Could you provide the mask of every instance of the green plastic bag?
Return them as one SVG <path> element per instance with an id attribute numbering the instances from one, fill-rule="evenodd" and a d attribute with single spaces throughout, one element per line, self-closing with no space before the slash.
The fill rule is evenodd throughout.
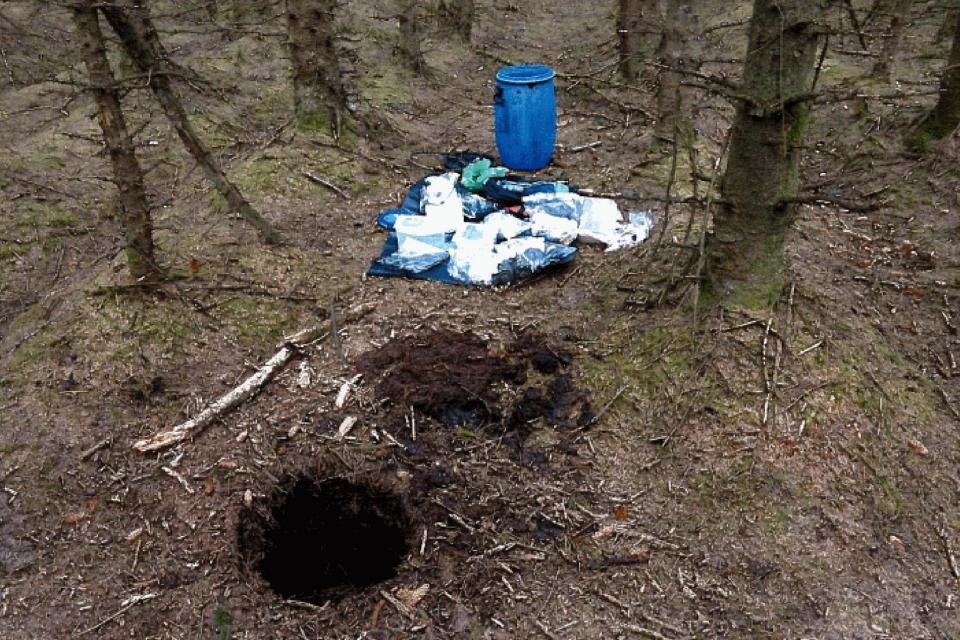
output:
<path id="1" fill-rule="evenodd" d="M 507 169 L 503 167 L 492 167 L 490 159 L 480 158 L 472 162 L 463 169 L 461 180 L 462 185 L 471 192 L 479 192 L 483 187 L 486 181 L 491 178 L 504 177 L 507 173 Z"/>

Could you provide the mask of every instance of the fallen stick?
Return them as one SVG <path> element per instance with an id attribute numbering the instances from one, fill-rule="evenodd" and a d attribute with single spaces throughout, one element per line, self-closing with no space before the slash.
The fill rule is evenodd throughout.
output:
<path id="1" fill-rule="evenodd" d="M 589 143 L 572 147 L 568 152 L 571 153 L 576 153 L 580 152 L 600 146 L 602 144 L 602 140 Z"/>
<path id="2" fill-rule="evenodd" d="M 322 186 L 323 186 L 332 191 L 342 198 L 349 201 L 350 197 L 343 189 L 326 180 L 307 171 L 304 170 L 300 172 L 311 181 Z"/>
<path id="3" fill-rule="evenodd" d="M 158 594 L 150 593 L 132 596 L 121 603 L 121 608 L 116 612 L 95 625 L 77 633 L 73 637 L 78 638 L 98 630 L 111 621 L 119 617 L 135 606 L 142 603 L 156 598 Z"/>
<path id="4" fill-rule="evenodd" d="M 336 409 L 342 409 L 345 405 L 350 393 L 357 385 L 362 378 L 362 374 L 357 374 L 348 381 L 344 382 L 339 391 L 336 397 L 334 405 Z"/>
<path id="5" fill-rule="evenodd" d="M 242 383 L 207 407 L 194 417 L 168 430 L 160 432 L 146 439 L 135 441 L 133 448 L 142 453 L 160 450 L 172 446 L 198 434 L 214 421 L 256 394 L 270 379 L 292 359 L 299 347 L 315 340 L 329 332 L 329 320 L 320 324 L 302 331 L 287 339 L 283 347 L 251 376 Z M 374 307 L 370 305 L 361 305 L 346 311 L 339 320 L 341 324 L 358 320 L 372 311 Z"/>

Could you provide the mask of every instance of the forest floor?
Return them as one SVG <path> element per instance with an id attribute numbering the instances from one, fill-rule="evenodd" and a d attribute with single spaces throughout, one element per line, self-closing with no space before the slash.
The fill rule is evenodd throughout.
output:
<path id="1" fill-rule="evenodd" d="M 870 84 L 867 94 L 926 94 L 824 104 L 816 109 L 803 168 L 807 200 L 788 239 L 788 277 L 782 300 L 768 316 L 699 309 L 692 301 L 692 264 L 703 222 L 703 206 L 663 207 L 674 154 L 651 134 L 652 87 L 628 87 L 612 79 L 614 3 L 481 1 L 471 49 L 433 27 L 424 47 L 428 70 L 420 79 L 396 64 L 390 1 L 344 3 L 343 42 L 353 100 L 367 127 L 340 140 L 293 128 L 281 19 L 231 32 L 170 15 L 158 19 L 171 52 L 210 83 L 182 90 L 193 118 L 237 184 L 284 236 L 284 244 L 268 248 L 212 194 L 143 90 L 126 97 L 154 204 L 160 260 L 178 278 L 152 291 L 127 286 L 111 190 L 91 102 L 67 81 L 83 79 L 69 52 L 69 21 L 54 8 L 31 17 L 31 3 L 3 3 L 5 15 L 28 26 L 0 87 L 0 502 L 0 636 L 7 638 L 591 638 L 959 638 L 957 553 L 960 548 L 960 389 L 956 356 L 960 310 L 958 147 L 951 140 L 926 159 L 904 155 L 899 137 L 931 100 L 945 46 L 932 44 L 936 24 L 914 26 L 894 86 Z M 571 266 L 512 286 L 483 289 L 362 276 L 385 240 L 374 219 L 426 171 L 410 162 L 413 151 L 493 150 L 491 78 L 504 62 L 544 62 L 558 69 L 559 149 L 547 174 L 604 192 L 631 189 L 648 197 L 620 204 L 658 212 L 664 240 L 610 255 L 586 245 Z M 134 452 L 131 443 L 183 420 L 248 376 L 280 347 L 283 337 L 328 317 L 332 308 L 343 326 L 310 346 L 256 397 L 181 446 L 149 456 Z M 697 146 L 679 153 L 673 197 L 705 197 L 733 110 L 717 98 L 699 96 Z M 333 562 L 369 587 L 310 589 L 312 545 L 360 549 Z M 708 32 L 709 71 L 736 77 L 745 35 L 737 25 Z M 820 87 L 844 93 L 865 74 L 870 58 L 829 52 Z M 290 517 L 290 531 L 320 514 L 334 519 L 309 536 L 268 539 L 271 518 Z M 746 18 L 750 9 L 714 1 L 703 9 L 708 26 Z M 365 375 L 340 409 L 335 396 L 359 371 Z M 348 198 L 310 181 L 305 171 L 339 185 Z M 358 420 L 345 438 L 337 431 L 347 416 Z"/>

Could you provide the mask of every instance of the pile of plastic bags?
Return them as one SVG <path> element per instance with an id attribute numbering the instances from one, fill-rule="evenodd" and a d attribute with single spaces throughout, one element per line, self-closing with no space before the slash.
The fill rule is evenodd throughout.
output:
<path id="1" fill-rule="evenodd" d="M 529 276 L 549 266 L 571 262 L 577 254 L 573 242 L 603 242 L 608 252 L 635 245 L 648 238 L 654 217 L 648 212 L 630 214 L 628 221 L 624 221 L 614 200 L 580 196 L 564 182 L 529 181 L 508 176 L 505 169 L 491 166 L 490 158 L 472 156 L 471 163 L 460 162 L 461 171 L 453 171 L 425 178 L 413 185 L 400 208 L 385 210 L 378 218 L 378 224 L 390 232 L 383 251 L 367 273 L 379 276 L 400 276 L 454 283 L 478 285 L 504 284 Z M 448 158 L 447 166 L 457 166 L 456 161 Z"/>

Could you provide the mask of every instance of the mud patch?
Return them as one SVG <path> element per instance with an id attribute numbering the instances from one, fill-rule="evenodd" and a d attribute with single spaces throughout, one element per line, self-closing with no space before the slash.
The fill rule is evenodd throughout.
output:
<path id="1" fill-rule="evenodd" d="M 358 370 L 369 380 L 377 380 L 376 391 L 378 399 L 390 401 L 393 407 L 404 411 L 411 407 L 447 425 L 469 424 L 473 426 L 500 419 L 496 398 L 490 392 L 493 385 L 501 381 L 523 384 L 526 370 L 513 358 L 491 354 L 485 341 L 472 333 L 457 333 L 446 331 L 431 331 L 420 335 L 394 340 L 380 348 L 361 355 L 357 363 Z"/>
<path id="2" fill-rule="evenodd" d="M 576 389 L 569 373 L 562 373 L 543 386 L 526 388 L 514 404 L 507 427 L 522 431 L 528 430 L 534 422 L 541 420 L 562 430 L 569 430 L 588 426 L 593 418 L 592 406 L 586 395 Z"/>
<path id="3" fill-rule="evenodd" d="M 511 354 L 520 359 L 528 361 L 537 372 L 544 374 L 552 374 L 571 365 L 571 355 L 564 350 L 551 346 L 540 336 L 534 333 L 528 332 L 520 336 L 509 348 Z"/>
<path id="4" fill-rule="evenodd" d="M 508 431 L 526 437 L 539 422 L 565 431 L 587 426 L 593 415 L 589 399 L 576 388 L 569 367 L 573 359 L 565 350 L 552 346 L 542 336 L 532 333 L 523 334 L 501 353 L 492 352 L 486 342 L 472 333 L 459 334 L 447 331 L 432 331 L 419 335 L 393 341 L 360 357 L 357 368 L 373 383 L 377 399 L 389 401 L 392 412 L 403 412 L 412 407 L 446 425 L 500 425 Z"/>
<path id="5" fill-rule="evenodd" d="M 309 476 L 292 477 L 274 492 L 263 507 L 247 509 L 241 514 L 238 533 L 241 559 L 245 566 L 258 574 L 279 597 L 318 604 L 339 600 L 352 593 L 395 576 L 409 549 L 409 519 L 401 499 L 396 495 L 373 486 L 339 479 L 317 480 Z"/>
<path id="6" fill-rule="evenodd" d="M 0 578 L 24 569 L 31 565 L 34 559 L 34 553 L 32 545 L 20 538 L 23 527 L 23 518 L 15 512 L 9 503 L 8 495 L 0 494 Z"/>

